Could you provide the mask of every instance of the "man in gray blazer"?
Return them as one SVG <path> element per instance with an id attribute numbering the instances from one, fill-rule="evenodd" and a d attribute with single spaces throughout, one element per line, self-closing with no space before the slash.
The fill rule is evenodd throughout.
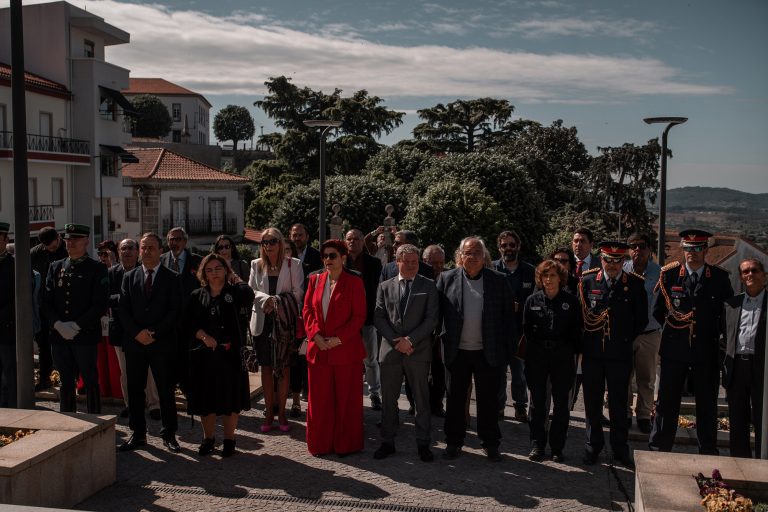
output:
<path id="1" fill-rule="evenodd" d="M 399 246 L 395 254 L 398 275 L 379 284 L 374 315 L 374 323 L 382 338 L 379 355 L 382 395 L 382 405 L 381 444 L 374 454 L 374 458 L 382 459 L 395 452 L 394 441 L 398 425 L 398 401 L 404 374 L 410 384 L 413 393 L 416 409 L 415 424 L 418 454 L 422 461 L 429 462 L 434 459 L 429 447 L 430 443 L 431 417 L 428 380 L 432 355 L 432 333 L 437 324 L 439 309 L 439 298 L 434 281 L 418 274 L 419 264 L 419 249 L 410 243 Z"/>

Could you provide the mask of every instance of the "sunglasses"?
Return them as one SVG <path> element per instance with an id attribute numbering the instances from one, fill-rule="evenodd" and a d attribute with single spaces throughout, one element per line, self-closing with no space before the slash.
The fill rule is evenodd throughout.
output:
<path id="1" fill-rule="evenodd" d="M 267 246 L 271 246 L 276 245 L 280 242 L 278 239 L 274 238 L 272 239 L 264 239 L 261 241 L 261 245 L 266 247 Z"/>
<path id="2" fill-rule="evenodd" d="M 106 251 L 98 251 L 97 254 L 100 257 L 105 257 L 109 255 L 110 254 Z"/>
<path id="3" fill-rule="evenodd" d="M 706 248 L 703 246 L 685 246 L 682 248 L 684 252 L 701 252 Z"/>
<path id="4" fill-rule="evenodd" d="M 633 244 L 629 244 L 630 249 L 638 250 L 642 250 L 646 248 L 647 246 L 647 244 L 643 243 L 631 243 Z"/>
<path id="5" fill-rule="evenodd" d="M 330 260 L 334 260 L 338 258 L 339 256 L 339 254 L 335 252 L 333 253 L 326 253 L 322 254 L 322 259 L 324 260 L 328 259 Z"/>
<path id="6" fill-rule="evenodd" d="M 513 249 L 517 247 L 517 244 L 515 243 L 502 243 L 498 246 L 502 249 L 509 248 Z"/>
<path id="7" fill-rule="evenodd" d="M 230 244 L 223 244 L 218 246 L 217 245 L 216 250 L 232 249 Z"/>
<path id="8" fill-rule="evenodd" d="M 751 268 L 742 269 L 741 271 L 741 275 L 758 274 L 762 272 L 759 268 L 755 267 L 749 267 Z"/>
<path id="9" fill-rule="evenodd" d="M 613 263 L 613 264 L 617 263 L 621 263 L 624 259 L 623 257 L 612 257 L 602 256 L 603 260 L 607 263 Z"/>

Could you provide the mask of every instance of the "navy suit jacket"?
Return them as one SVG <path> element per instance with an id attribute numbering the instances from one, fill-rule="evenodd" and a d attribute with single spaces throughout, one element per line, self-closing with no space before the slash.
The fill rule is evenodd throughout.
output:
<path id="1" fill-rule="evenodd" d="M 502 274 L 484 267 L 482 271 L 483 287 L 483 316 L 482 321 L 483 351 L 489 366 L 500 366 L 506 363 L 516 341 L 518 339 L 514 315 L 509 313 L 514 309 L 513 293 L 507 280 Z M 463 308 L 463 267 L 441 272 L 437 281 L 437 287 L 440 297 L 443 341 L 444 345 L 443 356 L 445 364 L 449 366 L 457 356 L 464 319 Z"/>
<path id="2" fill-rule="evenodd" d="M 392 261 L 383 266 L 381 272 L 379 279 L 379 283 L 398 276 L 400 273 L 395 261 Z M 432 266 L 420 260 L 418 273 L 428 279 L 434 279 L 434 271 Z"/>
<path id="3" fill-rule="evenodd" d="M 119 302 L 119 312 L 123 335 L 123 347 L 125 351 L 153 350 L 170 353 L 177 349 L 177 327 L 182 305 L 179 299 L 181 293 L 181 282 L 177 273 L 159 264 L 153 283 L 151 296 L 147 297 L 144 292 L 144 273 L 140 265 L 124 274 Z M 145 346 L 138 342 L 135 337 L 143 328 L 154 332 L 155 342 Z"/>

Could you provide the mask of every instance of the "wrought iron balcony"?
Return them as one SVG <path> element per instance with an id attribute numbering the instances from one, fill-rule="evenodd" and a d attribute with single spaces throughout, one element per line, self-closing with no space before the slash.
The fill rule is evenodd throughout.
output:
<path id="1" fill-rule="evenodd" d="M 29 134 L 27 136 L 27 150 L 32 151 L 58 153 L 81 155 L 86 156 L 90 155 L 90 147 L 88 141 L 75 139 Z M 13 132 L 7 131 L 0 131 L 0 149 L 13 149 Z"/>
<path id="2" fill-rule="evenodd" d="M 189 235 L 208 235 L 231 234 L 236 234 L 237 226 L 237 218 L 233 215 L 229 215 L 218 221 L 213 221 L 207 216 L 188 216 L 185 221 L 177 219 L 173 219 L 169 216 L 162 218 L 162 232 L 166 233 L 173 227 L 182 226 Z"/>
<path id="3" fill-rule="evenodd" d="M 54 215 L 54 205 L 36 205 L 28 207 L 29 213 L 29 222 L 39 222 L 50 221 L 55 220 Z"/>

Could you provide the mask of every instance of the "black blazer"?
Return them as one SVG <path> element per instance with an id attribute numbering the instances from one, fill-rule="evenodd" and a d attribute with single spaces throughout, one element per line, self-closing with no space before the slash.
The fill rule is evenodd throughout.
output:
<path id="1" fill-rule="evenodd" d="M 305 257 L 302 263 L 302 267 L 304 274 L 305 281 L 310 273 L 322 269 L 323 267 L 321 256 L 319 251 L 310 246 L 307 246 L 306 251 Z"/>
<path id="2" fill-rule="evenodd" d="M 733 375 L 733 364 L 739 332 L 741 312 L 745 293 L 740 293 L 725 301 L 726 334 L 727 340 L 726 351 L 724 363 L 725 369 L 723 377 L 723 386 L 727 389 L 731 386 Z M 766 333 L 766 315 L 768 311 L 768 295 L 764 295 L 755 342 L 754 364 L 757 370 L 753 375 L 753 382 L 760 383 L 756 390 L 759 399 L 761 395 L 764 369 Z"/>
<path id="3" fill-rule="evenodd" d="M 183 297 L 182 306 L 185 305 L 190 298 L 192 292 L 200 287 L 200 282 L 197 277 L 197 271 L 203 259 L 198 255 L 193 254 L 187 249 L 185 249 L 185 263 L 184 267 L 180 273 L 181 279 L 181 291 L 179 295 Z M 171 251 L 162 254 L 160 258 L 161 265 L 170 269 L 171 257 Z"/>
<path id="4" fill-rule="evenodd" d="M 374 321 L 374 311 L 376 307 L 377 294 L 377 290 L 382 269 L 381 261 L 377 258 L 369 255 L 363 251 L 358 257 L 362 259 L 364 268 L 360 276 L 363 279 L 366 297 L 367 312 L 365 325 L 373 325 Z M 347 256 L 347 268 L 355 270 L 351 265 L 351 260 Z"/>
<path id="5" fill-rule="evenodd" d="M 379 283 L 385 281 L 399 275 L 399 270 L 395 261 L 392 261 L 383 266 L 379 279 Z M 434 271 L 432 266 L 420 260 L 418 273 L 428 279 L 434 279 Z"/>
<path id="6" fill-rule="evenodd" d="M 181 282 L 177 273 L 159 264 L 153 283 L 151 297 L 146 297 L 144 293 L 144 274 L 142 266 L 138 266 L 125 274 L 122 283 L 119 304 L 119 314 L 123 332 L 123 347 L 125 351 L 155 350 L 161 352 L 171 352 L 177 349 L 177 326 L 182 307 L 179 297 L 181 293 Z M 136 341 L 135 337 L 143 329 L 154 331 L 155 343 L 145 346 Z"/>
<path id="7" fill-rule="evenodd" d="M 110 295 L 108 304 L 111 310 L 109 322 L 109 343 L 114 346 L 122 346 L 122 329 L 119 317 L 119 301 L 123 278 L 125 273 L 125 270 L 121 263 L 112 267 L 108 270 L 109 284 L 109 291 Z"/>
<path id="8" fill-rule="evenodd" d="M 10 255 L 6 255 L 4 259 L 0 260 L 0 293 L 0 344 L 9 345 L 14 345 L 16 340 L 15 325 L 15 262 L 14 257 Z"/>
<path id="9" fill-rule="evenodd" d="M 494 367 L 506 364 L 518 338 L 514 316 L 510 312 L 514 306 L 514 300 L 511 288 L 503 275 L 491 269 L 483 268 L 482 272 L 483 286 L 483 315 L 482 322 L 484 354 L 489 365 Z M 444 345 L 443 356 L 446 365 L 450 365 L 457 356 L 464 319 L 463 310 L 463 267 L 441 272 L 436 284 L 440 297 L 443 341 Z"/>

